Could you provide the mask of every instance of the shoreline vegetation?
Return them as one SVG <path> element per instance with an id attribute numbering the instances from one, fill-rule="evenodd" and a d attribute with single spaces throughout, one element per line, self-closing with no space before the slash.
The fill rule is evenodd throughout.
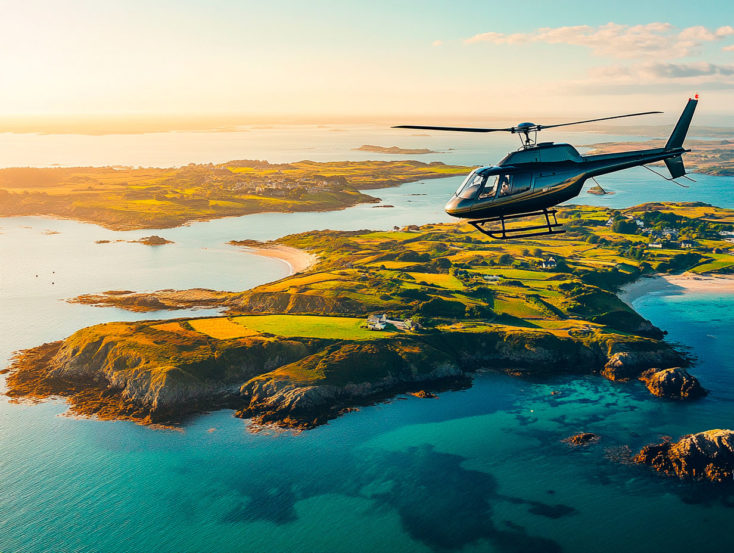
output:
<path id="1" fill-rule="evenodd" d="M 420 180 L 465 175 L 472 167 L 448 165 L 439 162 L 397 161 L 319 162 L 306 161 L 278 164 L 255 160 L 238 160 L 220 164 L 192 164 L 177 168 L 88 167 L 74 168 L 16 168 L 0 169 L 0 217 L 19 216 L 50 216 L 92 223 L 114 230 L 136 230 L 150 228 L 171 228 L 196 221 L 266 212 L 332 211 L 364 203 L 379 203 L 379 199 L 362 191 L 396 186 Z"/>
<path id="2" fill-rule="evenodd" d="M 514 375 L 593 374 L 620 381 L 641 380 L 653 395 L 690 400 L 706 393 L 685 369 L 691 362 L 663 340 L 664 333 L 616 296 L 621 287 L 649 275 L 691 272 L 697 275 L 734 274 L 734 256 L 722 233 L 732 232 L 734 211 L 693 204 L 646 204 L 621 211 L 585 206 L 563 207 L 558 214 L 568 233 L 540 240 L 493 242 L 465 224 L 438 224 L 393 231 L 314 231 L 284 237 L 267 246 L 295 248 L 319 259 L 302 272 L 240 293 L 199 290 L 140 293 L 110 290 L 101 302 L 93 296 L 74 300 L 141 310 L 172 309 L 176 299 L 183 307 L 218 307 L 226 312 L 222 316 L 156 321 L 108 323 L 84 328 L 66 339 L 18 353 L 7 377 L 8 395 L 16 400 L 64 396 L 74 414 L 152 424 L 177 424 L 200 412 L 227 406 L 255 423 L 298 429 L 311 428 L 365 404 L 412 392 L 432 393 L 450 387 L 470 385 L 472 373 L 486 368 Z M 647 248 L 645 230 L 692 237 L 690 248 L 668 240 L 663 248 Z M 247 240 L 232 243 L 249 248 L 261 248 L 263 244 Z"/>

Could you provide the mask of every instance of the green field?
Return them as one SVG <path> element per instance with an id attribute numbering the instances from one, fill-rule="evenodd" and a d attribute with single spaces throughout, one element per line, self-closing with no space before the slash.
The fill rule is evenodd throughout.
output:
<path id="1" fill-rule="evenodd" d="M 453 276 L 448 274 L 436 274 L 416 272 L 408 272 L 408 274 L 414 278 L 417 283 L 424 282 L 430 285 L 437 286 L 451 290 L 463 290 L 465 287 L 460 280 Z"/>
<path id="2" fill-rule="evenodd" d="M 370 331 L 363 327 L 366 323 L 366 318 L 290 315 L 262 315 L 258 316 L 244 316 L 234 317 L 232 321 L 254 331 L 286 337 L 320 338 L 350 340 L 370 340 L 382 338 L 396 334 L 392 332 L 380 331 Z"/>

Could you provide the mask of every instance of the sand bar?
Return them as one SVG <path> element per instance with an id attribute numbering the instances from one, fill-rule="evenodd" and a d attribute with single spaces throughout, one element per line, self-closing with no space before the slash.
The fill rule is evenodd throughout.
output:
<path id="1" fill-rule="evenodd" d="M 256 248 L 248 248 L 253 254 L 263 256 L 276 258 L 284 262 L 290 267 L 290 275 L 304 271 L 314 265 L 319 259 L 318 257 L 305 251 L 287 246 L 279 244 L 275 245 Z"/>

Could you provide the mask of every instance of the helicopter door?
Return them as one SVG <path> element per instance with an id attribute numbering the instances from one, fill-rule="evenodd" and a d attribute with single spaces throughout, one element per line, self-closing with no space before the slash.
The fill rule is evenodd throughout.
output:
<path id="1" fill-rule="evenodd" d="M 528 191 L 531 188 L 534 174 L 530 172 L 526 173 L 521 173 L 513 175 L 512 184 L 512 194 L 515 194 Z"/>
<path id="2" fill-rule="evenodd" d="M 499 197 L 508 196 L 528 191 L 531 188 L 534 174 L 529 172 L 527 173 L 521 173 L 510 175 L 503 175 L 498 178 L 500 182 L 499 191 Z"/>

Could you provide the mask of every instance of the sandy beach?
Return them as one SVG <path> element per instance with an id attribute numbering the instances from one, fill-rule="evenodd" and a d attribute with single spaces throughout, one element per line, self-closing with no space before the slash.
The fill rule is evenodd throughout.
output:
<path id="1" fill-rule="evenodd" d="M 630 305 L 637 299 L 650 293 L 663 292 L 670 295 L 688 292 L 703 292 L 729 294 L 734 294 L 734 275 L 728 276 L 703 276 L 692 273 L 685 273 L 681 275 L 661 275 L 650 277 L 644 277 L 634 282 L 622 287 L 618 295 L 624 302 Z"/>
<path id="2" fill-rule="evenodd" d="M 290 269 L 290 275 L 304 271 L 312 266 L 318 261 L 318 257 L 299 249 L 281 245 L 273 245 L 269 246 L 256 248 L 247 248 L 254 254 L 279 259 L 288 265 Z"/>

